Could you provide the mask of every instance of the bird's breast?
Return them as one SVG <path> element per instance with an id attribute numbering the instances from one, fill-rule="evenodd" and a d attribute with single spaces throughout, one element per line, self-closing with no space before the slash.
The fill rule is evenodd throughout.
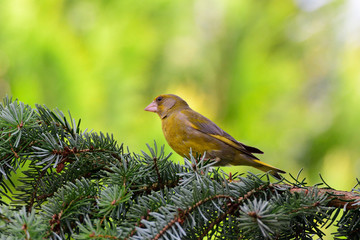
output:
<path id="1" fill-rule="evenodd" d="M 175 119 L 165 119 L 167 120 L 163 120 L 163 122 L 162 127 L 165 138 L 172 149 L 182 156 L 184 155 L 184 145 L 188 140 L 190 136 L 189 135 L 189 131 L 187 131 L 186 127 L 180 123 L 180 122 Z M 189 152 L 188 149 L 187 152 Z M 168 121 L 171 120 L 173 121 Z"/>
<path id="2" fill-rule="evenodd" d="M 182 156 L 189 156 L 190 148 L 193 154 L 197 153 L 202 155 L 205 152 L 210 153 L 221 149 L 219 142 L 210 136 L 195 129 L 191 127 L 191 126 L 188 122 L 181 118 L 172 118 L 170 117 L 162 120 L 162 127 L 164 135 L 168 143 L 173 150 Z"/>

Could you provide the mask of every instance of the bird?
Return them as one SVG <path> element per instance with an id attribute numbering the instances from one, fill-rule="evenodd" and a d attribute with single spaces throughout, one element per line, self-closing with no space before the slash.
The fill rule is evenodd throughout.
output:
<path id="1" fill-rule="evenodd" d="M 263 154 L 263 152 L 257 148 L 246 145 L 238 141 L 206 117 L 191 109 L 187 103 L 183 99 L 176 95 L 172 94 L 163 94 L 156 97 L 144 110 L 158 114 L 161 120 L 163 133 L 167 142 L 174 151 L 183 157 L 190 158 L 190 151 L 193 156 L 205 155 L 207 159 L 215 161 L 214 166 L 242 165 L 254 167 L 264 172 L 268 172 L 277 179 L 281 179 L 280 175 L 286 172 L 261 161 L 253 154 Z"/>

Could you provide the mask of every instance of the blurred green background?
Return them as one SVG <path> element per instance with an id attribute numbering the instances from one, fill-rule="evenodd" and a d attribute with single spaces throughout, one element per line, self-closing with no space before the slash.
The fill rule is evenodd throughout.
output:
<path id="1" fill-rule="evenodd" d="M 82 118 L 82 127 L 100 131 L 113 133 L 117 140 L 136 152 L 155 140 L 160 144 L 165 144 L 158 116 L 142 110 L 160 93 L 174 93 L 185 99 L 191 107 L 211 119 L 238 140 L 261 149 L 265 152 L 264 161 L 295 175 L 303 168 L 302 176 L 307 178 L 311 184 L 319 182 L 319 172 L 333 188 L 350 190 L 355 184 L 360 172 L 360 8 L 359 0 L 340 1 L 320 0 L 266 1 L 216 0 L 163 0 L 141 1 L 119 0 L 98 1 L 80 0 L 75 1 L 57 0 L 0 0 L 0 97 L 9 95 L 33 106 L 38 103 L 70 112 L 77 119 Z M 257 171 L 246 167 L 223 168 L 227 171 Z M 177 161 L 182 158 L 174 154 L 172 158 Z M 166 145 L 166 151 L 171 152 L 170 146 Z"/>

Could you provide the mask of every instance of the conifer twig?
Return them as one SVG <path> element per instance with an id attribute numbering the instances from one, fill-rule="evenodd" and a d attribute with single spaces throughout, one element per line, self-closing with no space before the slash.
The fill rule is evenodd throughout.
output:
<path id="1" fill-rule="evenodd" d="M 360 195 L 354 192 L 350 192 L 338 190 L 322 188 L 315 188 L 318 192 L 318 194 L 327 194 L 330 201 L 327 206 L 336 207 L 340 207 L 344 208 L 348 210 L 353 209 L 358 209 L 360 206 L 360 204 L 351 204 L 357 201 L 360 201 Z M 314 187 L 298 188 L 300 187 L 292 187 L 288 190 L 292 193 L 303 193 L 306 195 L 310 193 L 314 194 Z M 282 186 L 283 188 L 283 185 L 279 185 Z"/>

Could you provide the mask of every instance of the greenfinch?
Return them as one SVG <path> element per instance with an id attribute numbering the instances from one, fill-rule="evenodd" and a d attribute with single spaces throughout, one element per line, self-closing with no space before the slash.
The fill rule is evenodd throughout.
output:
<path id="1" fill-rule="evenodd" d="M 207 118 L 191 109 L 185 101 L 176 95 L 168 94 L 164 94 L 156 97 L 144 110 L 157 113 L 161 119 L 163 132 L 166 139 L 171 148 L 177 153 L 183 157 L 189 157 L 190 149 L 193 155 L 198 154 L 205 154 L 205 158 L 214 160 L 216 166 L 237 165 L 242 165 L 251 166 L 265 172 L 268 172 L 276 178 L 281 179 L 279 173 L 285 173 L 284 171 L 269 165 L 259 160 L 254 154 L 262 154 L 262 151 L 254 147 L 248 146 L 236 140 Z"/>

